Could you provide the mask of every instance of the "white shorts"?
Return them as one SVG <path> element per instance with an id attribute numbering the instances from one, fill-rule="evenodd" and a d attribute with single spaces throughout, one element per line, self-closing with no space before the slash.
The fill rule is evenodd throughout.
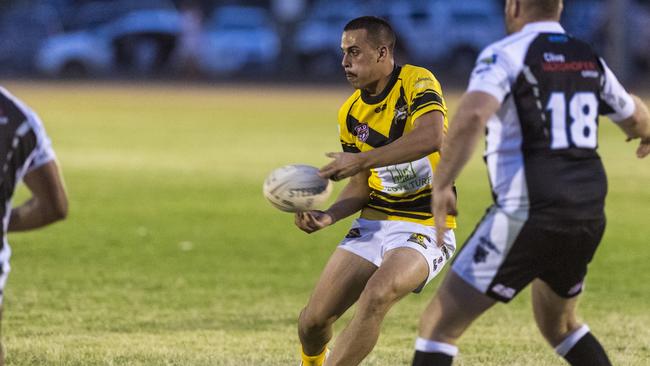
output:
<path id="1" fill-rule="evenodd" d="M 349 232 L 339 245 L 340 248 L 355 254 L 373 263 L 378 267 L 382 264 L 384 256 L 387 252 L 393 249 L 405 247 L 414 249 L 423 255 L 429 267 L 429 274 L 426 280 L 415 292 L 418 292 L 439 273 L 444 266 L 452 257 L 456 249 L 455 233 L 451 230 L 446 232 L 444 246 L 440 247 L 436 244 L 436 228 L 411 222 L 404 221 L 370 220 L 359 218 L 354 221 Z"/>

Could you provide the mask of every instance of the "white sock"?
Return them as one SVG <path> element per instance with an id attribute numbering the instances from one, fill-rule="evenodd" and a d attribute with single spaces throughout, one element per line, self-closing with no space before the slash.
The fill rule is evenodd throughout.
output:
<path id="1" fill-rule="evenodd" d="M 448 355 L 454 358 L 458 353 L 458 347 L 447 343 L 438 342 L 419 337 L 415 341 L 415 350 L 423 352 L 432 353 L 440 353 Z"/>
<path id="2" fill-rule="evenodd" d="M 571 350 L 580 339 L 590 331 L 589 327 L 586 324 L 571 333 L 557 346 L 555 348 L 556 353 L 563 357 Z"/>

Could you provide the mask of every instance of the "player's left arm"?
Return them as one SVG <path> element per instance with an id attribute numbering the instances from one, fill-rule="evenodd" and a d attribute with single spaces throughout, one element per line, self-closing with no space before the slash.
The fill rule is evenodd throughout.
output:
<path id="1" fill-rule="evenodd" d="M 23 231 L 42 227 L 65 218 L 68 212 L 68 201 L 63 182 L 58 166 L 55 160 L 51 160 L 27 173 L 23 179 L 25 184 L 33 196 L 21 205 L 12 209 L 9 224 L 9 231 Z"/>
<path id="2" fill-rule="evenodd" d="M 634 139 L 638 138 L 641 140 L 637 151 L 637 157 L 644 158 L 650 154 L 650 113 L 647 106 L 638 96 L 631 94 L 632 99 L 635 105 L 635 110 L 632 116 L 619 122 L 618 125 L 628 137 L 628 141 Z"/>
<path id="3" fill-rule="evenodd" d="M 330 178 L 337 180 L 352 176 L 363 170 L 413 161 L 429 155 L 439 150 L 441 146 L 444 132 L 444 116 L 441 111 L 435 110 L 421 115 L 414 122 L 414 127 L 410 133 L 406 134 L 389 144 L 375 149 L 359 153 L 335 152 L 325 154 L 334 160 L 320 169 L 319 175 L 324 178 Z"/>

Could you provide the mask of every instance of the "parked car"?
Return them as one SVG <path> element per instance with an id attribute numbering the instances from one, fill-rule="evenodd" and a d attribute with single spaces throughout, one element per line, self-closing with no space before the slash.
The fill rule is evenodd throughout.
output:
<path id="1" fill-rule="evenodd" d="M 62 25 L 57 13 L 51 6 L 43 5 L 20 5 L 9 8 L 0 15 L 0 65 L 0 71 L 4 75 L 26 73 L 33 70 L 35 56 L 37 51 L 44 39 L 62 31 Z"/>
<path id="2" fill-rule="evenodd" d="M 341 54 L 340 48 L 341 34 L 346 23 L 352 19 L 365 14 L 366 7 L 355 2 L 347 2 L 322 0 L 314 4 L 307 17 L 298 24 L 293 41 L 293 48 L 304 71 L 313 75 L 328 75 L 340 70 Z"/>
<path id="3" fill-rule="evenodd" d="M 229 75 L 246 69 L 267 72 L 274 70 L 277 64 L 281 46 L 279 36 L 271 20 L 268 12 L 264 8 L 241 6 L 224 6 L 215 9 L 211 15 L 205 23 L 201 42 L 202 46 L 198 53 L 198 63 L 202 71 L 209 75 L 216 76 Z"/>
<path id="4" fill-rule="evenodd" d="M 36 59 L 37 70 L 47 76 L 88 76 L 103 75 L 116 72 L 122 72 L 143 74 L 152 73 L 164 67 L 169 60 L 180 30 L 180 16 L 173 6 L 165 8 L 147 8 L 134 10 L 134 2 L 125 1 L 123 6 L 112 2 L 111 13 L 102 13 L 103 3 L 89 4 L 87 8 L 85 21 L 71 21 L 70 26 L 74 31 L 53 36 L 47 39 L 38 51 Z"/>
<path id="5" fill-rule="evenodd" d="M 294 41 L 294 46 L 307 72 L 314 73 L 328 73 L 340 69 L 340 38 L 343 28 L 348 21 L 360 15 L 369 14 L 379 16 L 389 21 L 395 30 L 398 39 L 396 52 L 398 61 L 425 65 L 440 63 L 465 71 L 472 67 L 481 49 L 504 35 L 503 10 L 496 2 L 481 0 L 466 0 L 461 2 L 441 0 L 419 1 L 415 0 L 369 1 L 353 5 L 348 2 L 330 1 L 318 1 L 308 16 L 298 27 Z"/>

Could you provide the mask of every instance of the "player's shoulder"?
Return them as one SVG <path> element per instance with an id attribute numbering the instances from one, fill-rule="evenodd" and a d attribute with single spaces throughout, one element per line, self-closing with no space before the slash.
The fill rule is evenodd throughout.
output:
<path id="1" fill-rule="evenodd" d="M 479 55 L 478 61 L 485 63 L 494 63 L 500 57 L 507 60 L 512 63 L 517 63 L 517 61 L 522 61 L 532 41 L 539 36 L 539 33 L 533 32 L 518 32 L 507 36 L 485 47 Z"/>
<path id="2" fill-rule="evenodd" d="M 355 102 L 361 98 L 361 91 L 357 88 L 345 101 L 341 106 L 339 110 L 344 111 L 344 110 L 347 112 Z"/>
<path id="3" fill-rule="evenodd" d="M 420 78 L 428 78 L 433 80 L 437 80 L 431 71 L 426 68 L 419 66 L 406 64 L 401 67 L 400 78 L 404 80 L 416 80 Z"/>
<path id="4" fill-rule="evenodd" d="M 428 88 L 440 91 L 440 83 L 432 72 L 426 68 L 408 64 L 402 66 L 400 77 L 403 81 L 404 86 L 407 88 L 412 88 L 419 89 Z"/>
<path id="5" fill-rule="evenodd" d="M 16 118 L 25 122 L 28 127 L 36 133 L 39 137 L 45 134 L 43 125 L 39 117 L 36 112 L 32 110 L 29 106 L 2 86 L 0 86 L 0 104 L 2 107 L 2 113 L 9 114 L 12 118 Z"/>

